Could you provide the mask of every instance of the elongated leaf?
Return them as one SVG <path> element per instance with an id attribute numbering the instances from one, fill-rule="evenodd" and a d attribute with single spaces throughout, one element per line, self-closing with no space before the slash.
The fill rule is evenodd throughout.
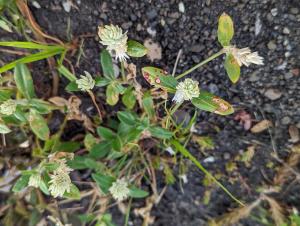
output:
<path id="1" fill-rule="evenodd" d="M 0 123 L 0 134 L 6 134 L 12 131 L 4 124 Z"/>
<path id="2" fill-rule="evenodd" d="M 146 81 L 152 85 L 157 87 L 166 89 L 171 92 L 174 92 L 176 88 L 177 83 L 178 83 L 176 79 L 165 71 L 164 71 L 161 69 L 153 67 L 145 67 L 143 68 L 142 69 L 142 74 Z"/>
<path id="3" fill-rule="evenodd" d="M 59 73 L 63 75 L 65 77 L 71 82 L 77 81 L 76 80 L 76 76 L 72 73 L 64 66 L 61 64 L 58 68 Z"/>
<path id="4" fill-rule="evenodd" d="M 0 68 L 0 73 L 2 73 L 15 67 L 18 63 L 22 63 L 24 64 L 37 61 L 48 58 L 55 55 L 62 53 L 63 50 L 60 48 L 53 48 L 55 49 L 45 50 L 43 51 L 38 53 L 32 54 L 30 55 L 19 59 L 7 64 Z"/>
<path id="5" fill-rule="evenodd" d="M 0 89 L 0 101 L 3 102 L 9 99 L 11 99 L 12 94 L 13 96 L 14 91 L 11 89 Z"/>
<path id="6" fill-rule="evenodd" d="M 110 80 L 106 78 L 97 76 L 95 79 L 95 86 L 102 87 L 107 86 L 110 82 Z"/>
<path id="7" fill-rule="evenodd" d="M 14 78 L 18 89 L 21 94 L 28 99 L 35 97 L 34 87 L 32 78 L 30 72 L 25 64 L 17 64 L 14 71 Z"/>
<path id="8" fill-rule="evenodd" d="M 29 117 L 28 116 L 30 126 L 32 130 L 37 137 L 42 140 L 46 140 L 49 139 L 50 132 L 47 124 L 44 118 L 34 110 L 30 110 Z"/>
<path id="9" fill-rule="evenodd" d="M 232 20 L 230 16 L 225 13 L 224 13 L 220 16 L 219 20 L 218 29 L 218 40 L 222 46 L 226 46 L 230 45 L 230 42 L 233 37 L 234 33 L 233 21 Z"/>
<path id="10" fill-rule="evenodd" d="M 149 194 L 148 192 L 138 188 L 134 186 L 133 185 L 130 189 L 130 191 L 129 196 L 135 198 L 143 198 L 148 196 Z"/>
<path id="11" fill-rule="evenodd" d="M 101 189 L 103 193 L 107 194 L 109 192 L 109 188 L 111 187 L 113 183 L 116 179 L 114 177 L 108 176 L 98 173 L 95 173 L 91 175 L 93 176 L 92 177 L 97 184 Z"/>
<path id="12" fill-rule="evenodd" d="M 14 192 L 18 192 L 25 188 L 28 185 L 29 179 L 31 175 L 22 175 L 17 181 L 13 187 L 12 191 Z"/>
<path id="13" fill-rule="evenodd" d="M 132 113 L 124 111 L 119 111 L 117 114 L 118 119 L 122 122 L 131 126 L 134 126 L 136 123 L 136 118 Z"/>
<path id="14" fill-rule="evenodd" d="M 109 140 L 114 139 L 116 135 L 111 129 L 100 126 L 100 127 L 97 128 L 97 132 L 100 137 L 104 139 Z"/>
<path id="15" fill-rule="evenodd" d="M 232 54 L 228 54 L 230 55 L 227 55 L 225 61 L 225 65 L 224 65 L 228 76 L 233 83 L 235 83 L 239 80 L 240 74 L 240 67 L 239 65 Z"/>
<path id="16" fill-rule="evenodd" d="M 90 152 L 89 156 L 93 158 L 102 158 L 104 157 L 110 152 L 111 148 L 111 142 L 109 141 L 103 141 L 99 143 L 94 145 L 91 149 Z"/>
<path id="17" fill-rule="evenodd" d="M 154 127 L 155 126 L 149 128 L 149 132 L 150 132 L 152 136 L 162 139 L 167 139 L 172 137 L 173 133 L 169 131 L 166 129 L 159 127 L 156 126 Z"/>
<path id="18" fill-rule="evenodd" d="M 138 42 L 133 40 L 129 40 L 127 43 L 128 48 L 127 49 L 127 54 L 132 57 L 142 57 L 146 55 L 148 50 L 147 49 L 145 46 Z"/>
<path id="19" fill-rule="evenodd" d="M 216 96 L 210 93 L 203 90 L 201 90 L 200 93 L 199 97 L 195 98 L 192 99 L 192 101 L 193 105 L 202 110 L 211 112 L 222 115 L 228 115 L 233 113 L 234 111 L 233 107 L 227 102 Z"/>
<path id="20" fill-rule="evenodd" d="M 115 78 L 113 66 L 112 60 L 111 56 L 107 50 L 103 50 L 101 53 L 100 57 L 101 63 L 102 68 L 104 76 L 108 79 L 111 80 L 115 80 Z"/>
<path id="21" fill-rule="evenodd" d="M 45 45 L 32 42 L 14 41 L 9 41 L 7 42 L 0 42 L 0 46 L 11 47 L 17 48 L 30 49 L 38 49 L 45 50 L 60 49 L 64 50 L 64 47 L 55 45 Z"/>
<path id="22" fill-rule="evenodd" d="M 221 188 L 234 200 L 241 205 L 244 206 L 244 204 L 226 189 L 211 173 L 207 171 L 197 159 L 183 146 L 176 140 L 174 140 L 174 139 L 170 141 L 171 143 L 178 152 L 179 152 L 185 157 L 191 160 L 204 174 L 210 178 Z"/>

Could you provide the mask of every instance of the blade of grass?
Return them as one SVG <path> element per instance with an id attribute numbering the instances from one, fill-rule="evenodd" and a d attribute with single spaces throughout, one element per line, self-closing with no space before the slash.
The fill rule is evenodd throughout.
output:
<path id="1" fill-rule="evenodd" d="M 0 73 L 2 73 L 13 68 L 19 63 L 24 63 L 24 64 L 32 62 L 37 61 L 48 58 L 55 55 L 59 54 L 64 50 L 60 48 L 56 48 L 56 49 L 47 50 L 33 54 L 30 55 L 19 59 L 7 64 L 0 68 Z"/>
<path id="2" fill-rule="evenodd" d="M 220 188 L 224 190 L 224 192 L 228 194 L 232 199 L 241 205 L 244 206 L 244 204 L 226 189 L 212 174 L 208 172 L 196 158 L 183 146 L 177 141 L 175 140 L 170 140 L 171 144 L 183 155 L 192 161 L 202 172 L 213 180 Z"/>
<path id="3" fill-rule="evenodd" d="M 14 41 L 9 41 L 7 42 L 0 42 L 0 46 L 11 47 L 17 48 L 30 49 L 34 49 L 49 50 L 59 48 L 63 49 L 65 48 L 58 45 L 45 45 L 32 42 Z"/>

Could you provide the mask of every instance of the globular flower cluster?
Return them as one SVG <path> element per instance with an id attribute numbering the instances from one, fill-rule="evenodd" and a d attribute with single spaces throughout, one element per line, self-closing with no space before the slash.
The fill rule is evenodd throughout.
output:
<path id="1" fill-rule="evenodd" d="M 118 201 L 122 201 L 126 199 L 128 196 L 130 191 L 128 187 L 128 184 L 125 179 L 117 179 L 112 185 L 109 190 L 115 200 L 116 199 Z"/>
<path id="2" fill-rule="evenodd" d="M 84 71 L 85 75 L 86 76 L 82 75 L 79 77 L 81 78 L 76 80 L 76 84 L 77 84 L 79 89 L 83 91 L 93 90 L 92 89 L 94 88 L 95 84 L 95 82 L 93 78 L 90 73 L 89 73 L 86 71 Z"/>
<path id="3" fill-rule="evenodd" d="M 98 34 L 100 38 L 100 43 L 106 46 L 107 46 L 107 50 L 113 55 L 114 55 L 117 60 L 122 61 L 126 61 L 126 58 L 129 58 L 126 52 L 127 52 L 127 41 L 128 39 L 127 32 L 123 33 L 122 29 L 120 27 L 113 25 L 107 25 L 105 26 L 100 26 L 98 32 Z"/>
<path id="4" fill-rule="evenodd" d="M 15 101 L 10 99 L 4 102 L 0 105 L 0 113 L 6 115 L 12 115 L 16 110 L 17 105 Z"/>
<path id="5" fill-rule="evenodd" d="M 190 100 L 195 97 L 198 97 L 200 93 L 199 85 L 198 81 L 195 81 L 189 78 L 188 78 L 181 82 L 176 86 L 176 91 L 175 95 L 173 99 L 176 103 L 180 103 L 184 101 L 185 100 Z"/>
<path id="6" fill-rule="evenodd" d="M 240 66 L 244 65 L 248 67 L 251 63 L 254 64 L 261 65 L 265 64 L 263 62 L 263 57 L 259 56 L 258 53 L 259 52 L 251 52 L 251 51 L 248 47 L 240 49 L 235 47 L 236 46 L 227 46 L 225 47 L 224 48 L 224 52 L 227 54 L 232 54 L 235 59 L 239 65 Z"/>
<path id="7" fill-rule="evenodd" d="M 56 161 L 59 165 L 57 169 L 55 171 L 54 170 L 52 175 L 50 175 L 51 180 L 49 181 L 50 187 L 49 185 L 49 190 L 52 196 L 56 198 L 57 197 L 63 197 L 64 193 L 66 192 L 70 192 L 71 187 L 72 183 L 69 174 L 73 169 L 72 169 L 66 165 L 66 159 L 58 159 L 60 160 L 56 160 Z"/>

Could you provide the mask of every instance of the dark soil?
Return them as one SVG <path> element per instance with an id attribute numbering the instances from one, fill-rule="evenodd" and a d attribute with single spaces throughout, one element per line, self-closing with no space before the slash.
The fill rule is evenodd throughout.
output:
<path id="1" fill-rule="evenodd" d="M 92 73 L 100 73 L 99 58 L 100 46 L 97 36 L 97 26 L 105 24 L 118 24 L 128 32 L 129 37 L 142 42 L 148 37 L 161 44 L 163 59 L 153 62 L 146 59 L 132 61 L 140 68 L 147 65 L 159 66 L 171 72 L 179 50 L 183 51 L 176 72 L 180 73 L 220 49 L 216 36 L 218 18 L 224 11 L 233 17 L 235 24 L 235 34 L 234 43 L 239 47 L 249 47 L 264 57 L 265 65 L 261 67 L 252 65 L 248 68 L 243 67 L 240 81 L 234 86 L 226 76 L 221 57 L 191 74 L 201 84 L 201 88 L 206 89 L 233 103 L 238 111 L 243 110 L 250 114 L 255 122 L 267 118 L 275 124 L 271 131 L 274 147 L 268 130 L 257 135 L 247 131 L 234 119 L 235 115 L 224 117 L 203 112 L 198 115 L 197 134 L 211 136 L 216 144 L 214 149 L 205 157 L 197 150 L 198 146 L 189 146 L 197 158 L 202 161 L 209 156 L 215 157 L 213 162 L 203 164 L 213 173 L 226 172 L 221 181 L 230 191 L 245 202 L 253 200 L 257 197 L 256 188 L 270 184 L 275 172 L 267 167 L 268 162 L 278 163 L 270 156 L 275 149 L 283 159 L 287 156 L 287 150 L 290 145 L 288 128 L 291 124 L 300 128 L 300 27 L 300 2 L 296 0 L 234 0 L 230 1 L 214 0 L 184 0 L 185 12 L 181 13 L 178 9 L 179 0 L 112 0 L 108 1 L 90 0 L 73 1 L 77 8 L 73 7 L 70 13 L 64 11 L 61 0 L 40 0 L 41 9 L 37 9 L 30 5 L 33 14 L 44 31 L 65 41 L 70 37 L 75 38 L 84 34 L 90 34 L 94 37 L 84 39 L 84 55 L 80 62 L 80 68 L 75 68 L 78 74 L 86 70 Z M 207 206 L 202 203 L 206 188 L 203 185 L 203 174 L 192 165 L 187 175 L 188 183 L 183 185 L 183 194 L 178 183 L 169 187 L 161 202 L 153 209 L 152 214 L 156 218 L 154 226 L 197 226 L 206 225 L 207 220 L 221 215 L 238 206 L 222 190 L 216 187 L 212 193 L 211 200 Z M 248 169 L 243 162 L 237 163 L 238 171 L 231 174 L 225 171 L 226 163 L 245 151 L 249 145 L 257 145 L 254 157 Z M 300 207 L 298 190 L 293 187 L 285 197 L 279 197 L 286 205 Z M 130 225 L 141 226 L 141 220 L 132 214 L 130 218 Z M 118 225 L 123 225 L 123 217 L 114 211 L 114 221 Z M 255 25 L 260 20 L 261 31 L 255 36 Z M 261 225 L 253 221 L 243 221 L 242 225 Z M 153 37 L 147 31 L 148 27 L 157 32 Z M 229 178 L 237 178 L 233 184 L 228 182 Z M 273 91 L 281 94 L 274 96 Z M 192 113 L 188 105 L 187 111 Z M 214 128 L 220 128 L 219 132 Z M 77 129 L 72 127 L 72 131 Z"/>

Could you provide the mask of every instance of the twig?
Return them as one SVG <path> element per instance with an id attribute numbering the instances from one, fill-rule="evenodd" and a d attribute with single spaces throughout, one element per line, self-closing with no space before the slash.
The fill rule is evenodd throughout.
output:
<path id="1" fill-rule="evenodd" d="M 177 56 L 174 66 L 172 74 L 173 78 L 174 77 L 176 72 L 177 66 L 182 53 L 182 49 L 180 49 L 177 55 Z"/>

